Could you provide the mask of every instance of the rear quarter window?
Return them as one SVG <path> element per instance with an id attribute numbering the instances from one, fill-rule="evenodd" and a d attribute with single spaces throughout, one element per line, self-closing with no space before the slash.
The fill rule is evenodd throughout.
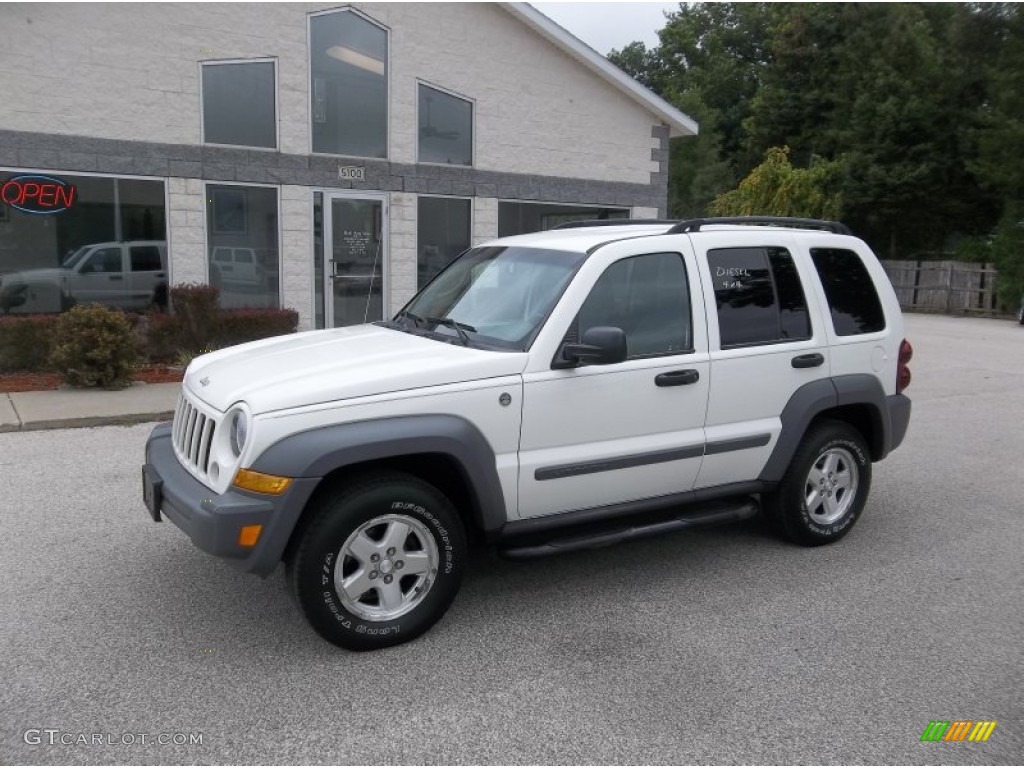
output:
<path id="1" fill-rule="evenodd" d="M 884 313 L 873 281 L 860 257 L 853 251 L 842 249 L 828 249 L 816 248 L 811 250 L 811 257 L 824 289 L 836 335 L 847 336 L 883 331 L 886 326 Z"/>
<path id="2" fill-rule="evenodd" d="M 708 251 L 708 263 L 714 285 L 720 332 L 720 347 L 725 348 L 806 340 L 811 337 L 811 325 L 805 298 L 796 267 L 788 250 L 776 247 L 717 249 Z"/>

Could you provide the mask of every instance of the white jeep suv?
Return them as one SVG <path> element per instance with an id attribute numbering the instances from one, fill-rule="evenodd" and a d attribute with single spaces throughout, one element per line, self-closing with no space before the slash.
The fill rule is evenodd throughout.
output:
<path id="1" fill-rule="evenodd" d="M 199 357 L 188 368 L 174 422 L 156 427 L 147 443 L 143 495 L 152 518 L 167 517 L 204 549 L 242 570 L 266 576 L 284 561 L 289 585 L 311 626 L 328 641 L 356 651 L 411 640 L 435 624 L 455 598 L 470 545 L 493 544 L 510 557 L 532 557 L 763 514 L 777 532 L 804 546 L 832 543 L 848 533 L 865 508 L 873 464 L 902 442 L 910 416 L 908 361 L 911 355 L 896 297 L 876 256 L 841 224 L 808 220 L 743 218 L 658 222 L 593 222 L 489 242 L 460 255 L 390 321 L 260 340 Z"/>

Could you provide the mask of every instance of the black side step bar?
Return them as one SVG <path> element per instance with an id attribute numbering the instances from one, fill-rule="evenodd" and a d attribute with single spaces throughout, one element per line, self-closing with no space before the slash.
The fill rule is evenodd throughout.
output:
<path id="1" fill-rule="evenodd" d="M 680 511 L 677 515 L 657 520 L 632 524 L 629 520 L 618 520 L 605 526 L 565 533 L 561 536 L 552 530 L 552 538 L 539 541 L 535 538 L 528 542 L 499 545 L 499 554 L 510 559 L 530 559 L 579 550 L 597 548 L 689 528 L 715 525 L 748 519 L 756 515 L 759 509 L 759 503 L 751 497 L 734 501 L 713 502 L 695 510 Z"/>

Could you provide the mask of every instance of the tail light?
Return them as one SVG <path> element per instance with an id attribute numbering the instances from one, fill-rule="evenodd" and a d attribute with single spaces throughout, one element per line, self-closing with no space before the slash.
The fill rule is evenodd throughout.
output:
<path id="1" fill-rule="evenodd" d="M 899 350 L 897 370 L 897 375 L 896 390 L 897 394 L 901 393 L 908 387 L 911 382 L 912 377 L 908 364 L 913 356 L 913 349 L 910 343 L 905 338 L 901 343 Z"/>

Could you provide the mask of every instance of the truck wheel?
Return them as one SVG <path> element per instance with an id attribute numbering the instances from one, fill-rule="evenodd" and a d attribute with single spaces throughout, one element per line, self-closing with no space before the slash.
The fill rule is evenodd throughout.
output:
<path id="1" fill-rule="evenodd" d="M 461 520 L 449 500 L 434 487 L 410 475 L 391 472 L 364 476 L 336 495 L 323 497 L 285 569 L 291 590 L 307 620 L 319 635 L 337 646 L 357 651 L 378 649 L 408 641 L 428 630 L 447 611 L 460 585 L 467 548 Z"/>
<path id="2" fill-rule="evenodd" d="M 802 441 L 777 489 L 764 497 L 764 511 L 771 526 L 782 536 L 798 544 L 813 546 L 835 542 L 847 534 L 861 514 L 870 489 L 872 467 L 865 441 L 858 431 L 840 421 L 825 421 L 812 428 Z"/>

